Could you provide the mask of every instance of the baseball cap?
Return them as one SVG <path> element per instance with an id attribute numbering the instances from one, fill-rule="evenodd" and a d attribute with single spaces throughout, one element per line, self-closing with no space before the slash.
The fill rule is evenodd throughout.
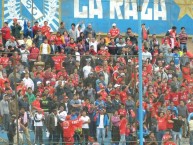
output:
<path id="1" fill-rule="evenodd" d="M 116 88 L 121 86 L 119 84 L 115 84 L 114 87 Z"/>
<path id="2" fill-rule="evenodd" d="M 113 23 L 112 26 L 116 26 L 116 23 Z"/>

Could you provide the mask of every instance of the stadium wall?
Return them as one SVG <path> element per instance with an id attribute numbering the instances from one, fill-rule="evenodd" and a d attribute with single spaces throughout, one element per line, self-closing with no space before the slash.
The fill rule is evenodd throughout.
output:
<path id="1" fill-rule="evenodd" d="M 64 21 L 68 30 L 72 22 L 77 23 L 83 20 L 86 24 L 89 23 L 93 24 L 93 28 L 98 32 L 102 32 L 106 33 L 111 27 L 112 23 L 116 23 L 118 28 L 120 28 L 121 32 L 125 32 L 128 27 L 132 28 L 134 32 L 137 32 L 137 5 L 136 0 L 1 0 L 0 7 L 3 9 L 0 13 L 2 17 L 0 20 L 0 27 L 4 21 L 8 21 L 10 26 L 12 23 L 12 19 L 15 18 L 19 19 L 22 24 L 24 20 L 34 21 L 32 22 L 39 21 L 42 26 L 44 21 L 49 19 L 49 24 L 54 32 L 58 27 L 60 21 Z M 184 26 L 188 32 L 188 34 L 193 34 L 192 24 L 193 22 L 193 4 L 191 1 L 179 0 L 142 0 L 142 23 L 146 23 L 146 27 L 150 27 L 150 33 L 163 34 L 174 25 L 178 27 L 178 32 L 180 31 L 180 27 Z M 186 10 L 190 7 L 190 11 Z M 34 17 L 32 19 L 32 12 Z M 33 6 L 33 13 L 32 11 Z"/>

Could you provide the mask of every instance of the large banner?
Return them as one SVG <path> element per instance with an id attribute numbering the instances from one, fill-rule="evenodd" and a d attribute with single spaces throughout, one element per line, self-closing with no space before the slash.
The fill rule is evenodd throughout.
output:
<path id="1" fill-rule="evenodd" d="M 137 25 L 138 21 L 137 10 L 138 6 L 137 4 L 137 0 L 1 0 L 0 7 L 2 7 L 2 11 L 0 13 L 2 15 L 2 19 L 0 19 L 2 25 L 3 21 L 7 21 L 11 26 L 12 22 L 12 18 L 18 18 L 21 22 L 25 20 L 34 21 L 32 22 L 38 21 L 42 25 L 45 20 L 49 21 L 52 31 L 57 31 L 60 21 L 64 21 L 66 23 L 66 27 L 69 29 L 72 23 L 76 24 L 81 21 L 85 21 L 85 24 L 91 23 L 94 29 L 98 32 L 102 32 L 106 33 L 112 27 L 112 23 L 116 23 L 118 28 L 120 28 L 121 32 L 125 32 L 127 28 L 131 27 L 135 33 L 138 30 Z M 155 33 L 158 34 L 164 33 L 173 26 L 177 26 L 179 32 L 181 27 L 184 26 L 186 29 L 188 34 L 193 34 L 192 24 L 193 24 L 193 0 L 142 0 L 142 23 L 145 23 L 150 29 L 151 34 Z"/>

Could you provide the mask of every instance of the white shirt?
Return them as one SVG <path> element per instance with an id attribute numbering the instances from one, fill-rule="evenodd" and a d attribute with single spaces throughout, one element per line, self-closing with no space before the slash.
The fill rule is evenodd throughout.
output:
<path id="1" fill-rule="evenodd" d="M 61 121 L 65 121 L 66 115 L 67 117 L 67 112 L 66 111 L 63 111 L 59 113 L 58 111 L 58 117 Z"/>
<path id="2" fill-rule="evenodd" d="M 42 54 L 48 54 L 48 44 L 43 43 L 42 46 Z"/>
<path id="3" fill-rule="evenodd" d="M 84 32 L 85 28 L 85 24 L 83 22 L 81 25 L 81 29 L 79 31 L 78 28 L 80 24 L 78 23 L 75 28 L 76 32 L 77 38 L 80 37 L 80 33 L 83 32 Z"/>
<path id="4" fill-rule="evenodd" d="M 57 116 L 54 116 L 55 122 L 55 126 L 57 126 L 58 121 Z"/>
<path id="5" fill-rule="evenodd" d="M 87 65 L 83 67 L 84 78 L 87 78 L 89 74 L 91 71 L 92 67 L 88 65 Z"/>
<path id="6" fill-rule="evenodd" d="M 82 122 L 85 123 L 83 122 L 87 122 L 91 119 L 87 116 L 83 117 L 85 116 L 81 116 L 80 120 L 84 121 Z M 87 123 L 83 124 L 82 124 L 82 128 L 87 128 L 88 129 L 89 128 L 89 124 Z"/>
<path id="7" fill-rule="evenodd" d="M 98 42 L 96 41 L 94 42 L 90 41 L 89 44 L 89 49 L 91 45 L 92 46 L 93 45 L 95 47 L 93 48 L 96 53 L 97 53 L 97 48 Z"/>
<path id="8" fill-rule="evenodd" d="M 103 72 L 104 76 L 104 80 L 105 84 L 109 85 L 108 84 L 109 80 L 109 76 L 107 72 Z"/>
<path id="9" fill-rule="evenodd" d="M 30 52 L 28 51 L 30 50 L 27 50 L 23 49 L 25 50 L 20 50 L 21 54 L 21 58 L 22 62 L 27 62 L 28 60 L 28 56 Z"/>
<path id="10" fill-rule="evenodd" d="M 42 120 L 44 116 L 42 115 L 44 114 L 35 113 L 34 118 L 34 126 L 43 126 L 43 121 Z"/>
<path id="11" fill-rule="evenodd" d="M 100 115 L 100 119 L 99 126 L 96 128 L 104 128 L 104 115 Z"/>
<path id="12" fill-rule="evenodd" d="M 80 61 L 80 53 L 79 52 L 75 52 L 76 60 L 77 61 L 81 62 Z"/>
<path id="13" fill-rule="evenodd" d="M 31 87 L 33 91 L 34 89 L 34 83 L 31 78 L 23 78 L 24 85 L 28 88 Z"/>
<path id="14" fill-rule="evenodd" d="M 151 53 L 147 51 L 148 52 L 142 52 L 142 60 L 144 61 L 148 59 L 148 57 L 151 61 L 152 59 L 152 54 Z"/>

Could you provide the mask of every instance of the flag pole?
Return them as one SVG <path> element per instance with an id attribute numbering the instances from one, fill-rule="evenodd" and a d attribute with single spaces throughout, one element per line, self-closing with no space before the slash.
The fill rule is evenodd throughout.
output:
<path id="1" fill-rule="evenodd" d="M 142 104 L 143 98 L 142 99 L 143 95 L 143 90 L 142 86 L 143 82 L 141 81 L 143 81 L 142 74 L 142 39 L 141 24 L 141 10 L 142 12 L 141 0 L 138 0 L 138 4 L 136 5 L 138 5 L 137 9 L 138 15 L 138 48 L 139 46 L 138 51 L 139 67 L 139 141 L 140 145 L 143 145 L 143 108 Z"/>

